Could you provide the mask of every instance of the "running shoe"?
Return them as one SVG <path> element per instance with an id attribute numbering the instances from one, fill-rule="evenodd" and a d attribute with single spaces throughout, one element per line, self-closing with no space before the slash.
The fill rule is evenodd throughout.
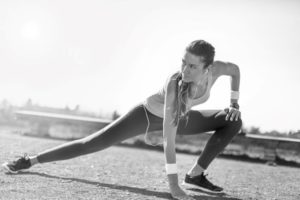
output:
<path id="1" fill-rule="evenodd" d="M 31 167 L 31 165 L 29 157 L 28 158 L 27 154 L 24 154 L 24 155 L 15 160 L 10 162 L 6 162 L 2 164 L 3 168 L 7 171 L 11 173 L 18 173 L 18 172 Z"/>
<path id="2" fill-rule="evenodd" d="M 207 177 L 206 179 L 207 173 L 205 176 L 204 173 L 201 174 L 197 176 L 191 176 L 187 174 L 186 173 L 185 179 L 182 184 L 184 185 L 191 186 L 195 186 L 203 190 L 210 192 L 220 192 L 224 189 L 220 187 L 213 184 L 209 181 L 208 182 Z"/>

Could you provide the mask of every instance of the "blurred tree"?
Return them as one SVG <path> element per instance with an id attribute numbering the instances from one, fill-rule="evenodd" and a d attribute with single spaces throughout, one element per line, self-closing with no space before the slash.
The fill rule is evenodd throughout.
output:
<path id="1" fill-rule="evenodd" d="M 29 98 L 26 103 L 25 106 L 26 109 L 31 109 L 33 105 L 32 100 L 33 99 Z"/>
<path id="2" fill-rule="evenodd" d="M 272 136 L 282 136 L 287 134 L 274 130 L 271 131 L 267 132 L 264 133 L 264 134 Z"/>
<path id="3" fill-rule="evenodd" d="M 244 135 L 245 136 L 247 132 L 247 130 L 243 125 L 239 133 L 240 135 Z"/>
<path id="4" fill-rule="evenodd" d="M 112 119 L 114 120 L 120 117 L 120 114 L 117 114 L 119 113 L 115 110 L 112 115 Z"/>
<path id="5" fill-rule="evenodd" d="M 6 109 L 9 105 L 9 101 L 8 103 L 7 99 L 3 99 L 1 102 L 1 106 L 0 104 L 1 109 Z"/>
<path id="6" fill-rule="evenodd" d="M 68 105 L 66 105 L 64 110 L 66 113 L 70 113 L 71 110 Z"/>
<path id="7" fill-rule="evenodd" d="M 261 134 L 261 132 L 259 128 L 260 127 L 251 126 L 249 132 L 249 133 L 254 134 Z"/>
<path id="8" fill-rule="evenodd" d="M 79 106 L 78 103 L 74 109 L 75 112 L 79 112 L 80 108 L 80 104 Z"/>

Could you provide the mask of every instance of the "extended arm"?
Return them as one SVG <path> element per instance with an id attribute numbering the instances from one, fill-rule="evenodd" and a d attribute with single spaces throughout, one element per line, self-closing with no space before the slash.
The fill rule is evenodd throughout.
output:
<path id="1" fill-rule="evenodd" d="M 167 88 L 165 96 L 164 112 L 163 129 L 164 150 L 166 167 L 167 166 L 176 166 L 176 157 L 175 146 L 175 142 L 177 127 L 172 124 L 173 118 L 173 104 L 175 97 L 175 95 L 176 81 L 170 80 L 167 85 Z M 178 179 L 177 172 L 175 173 L 168 174 L 167 172 L 169 183 L 171 185 L 178 185 Z"/>
<path id="2" fill-rule="evenodd" d="M 165 96 L 164 112 L 163 129 L 164 150 L 165 160 L 166 166 L 165 164 L 169 185 L 170 191 L 173 198 L 180 199 L 184 199 L 189 200 L 194 198 L 188 196 L 179 186 L 178 181 L 177 168 L 176 161 L 175 140 L 176 138 L 177 126 L 173 125 L 173 115 L 174 107 L 173 102 L 174 104 L 175 96 L 176 80 L 175 80 L 171 78 L 168 82 L 166 91 Z"/>

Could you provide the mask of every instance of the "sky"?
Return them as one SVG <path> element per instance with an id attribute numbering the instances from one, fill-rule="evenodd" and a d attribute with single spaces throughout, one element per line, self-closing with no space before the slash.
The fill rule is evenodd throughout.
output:
<path id="1" fill-rule="evenodd" d="M 180 69 L 184 49 L 190 41 L 203 38 L 216 48 L 215 60 L 235 63 L 239 66 L 241 74 L 239 104 L 244 127 L 256 126 L 265 131 L 275 130 L 284 132 L 300 129 L 299 119 L 300 103 L 299 89 L 300 61 L 297 57 L 300 51 L 300 1 L 294 0 L 226 0 L 148 0 L 90 0 L 86 1 L 70 0 L 53 1 L 37 0 L 18 1 L 14 0 L 0 0 L 0 99 L 6 99 L 17 105 L 22 105 L 30 98 L 35 103 L 46 106 L 74 108 L 78 103 L 82 110 L 105 113 L 109 113 L 115 110 L 124 115 L 130 108 L 156 92 L 161 88 L 170 74 Z M 193 107 L 194 110 L 209 109 L 224 109 L 230 105 L 230 76 L 221 76 L 212 88 L 209 100 L 203 104 Z"/>

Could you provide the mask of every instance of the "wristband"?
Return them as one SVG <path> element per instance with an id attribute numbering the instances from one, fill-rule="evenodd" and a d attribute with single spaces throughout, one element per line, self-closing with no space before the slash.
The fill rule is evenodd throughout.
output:
<path id="1" fill-rule="evenodd" d="M 233 91 L 232 89 L 231 94 L 231 99 L 234 99 L 238 100 L 239 98 L 239 91 Z"/>
<path id="2" fill-rule="evenodd" d="M 177 164 L 175 163 L 173 164 L 165 164 L 166 173 L 169 174 L 177 174 Z"/>

